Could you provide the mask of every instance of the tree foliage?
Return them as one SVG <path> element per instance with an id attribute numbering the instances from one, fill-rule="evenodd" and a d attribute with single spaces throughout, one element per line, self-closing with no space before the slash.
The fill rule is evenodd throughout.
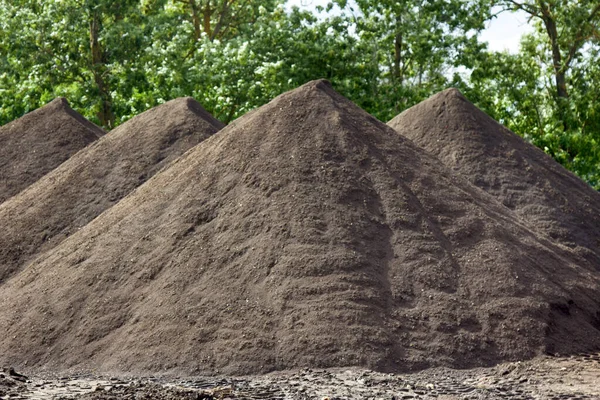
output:
<path id="1" fill-rule="evenodd" d="M 450 85 L 460 87 L 470 99 L 508 127 L 540 147 L 596 187 L 600 189 L 600 7 L 597 1 L 564 2 L 553 0 L 381 0 L 333 0 L 327 8 L 336 12 L 318 14 L 287 6 L 283 0 L 0 0 L 0 125 L 17 118 L 59 96 L 66 96 L 74 107 L 95 122 L 109 129 L 153 106 L 179 96 L 193 96 L 225 123 L 263 104 L 278 94 L 316 78 L 329 78 L 337 90 L 383 121 Z M 518 54 L 490 52 L 477 36 L 498 10 L 505 12 L 521 10 L 529 15 L 534 32 L 524 38 Z"/>
<path id="2" fill-rule="evenodd" d="M 470 97 L 484 103 L 487 111 L 510 128 L 531 141 L 596 188 L 600 188 L 600 89 L 598 76 L 600 61 L 600 3 L 593 1 L 567 2 L 541 0 L 515 1 L 499 1 L 506 10 L 522 10 L 528 14 L 530 23 L 536 30 L 522 39 L 521 48 L 519 54 L 497 53 L 487 53 L 479 58 L 467 84 L 463 81 Z"/>
<path id="3" fill-rule="evenodd" d="M 372 62 L 376 67 L 373 93 L 369 94 L 370 101 L 377 98 L 375 105 L 368 102 L 359 102 L 385 121 L 401 111 L 434 93 L 447 87 L 450 71 L 465 64 L 469 58 L 464 56 L 479 51 L 484 47 L 477 41 L 476 33 L 482 30 L 490 8 L 481 2 L 465 2 L 461 0 L 391 1 L 356 0 L 357 12 L 354 18 L 356 25 L 356 33 L 372 58 Z M 346 0 L 338 0 L 339 6 L 347 6 Z"/>

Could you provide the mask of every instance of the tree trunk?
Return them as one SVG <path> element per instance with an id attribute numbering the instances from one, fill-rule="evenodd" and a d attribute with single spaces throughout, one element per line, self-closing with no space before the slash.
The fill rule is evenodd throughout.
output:
<path id="1" fill-rule="evenodd" d="M 565 111 L 565 103 L 569 96 L 568 93 L 566 83 L 566 72 L 567 66 L 563 64 L 563 59 L 558 41 L 558 34 L 555 20 L 550 11 L 549 7 L 545 2 L 541 2 L 541 8 L 542 18 L 550 41 L 552 53 L 553 65 L 556 86 L 557 104 L 560 116 L 562 120 L 565 131 L 569 128 Z"/>
<path id="2" fill-rule="evenodd" d="M 90 38 L 90 44 L 92 67 L 92 71 L 95 83 L 98 89 L 101 100 L 101 110 L 96 114 L 102 126 L 111 129 L 114 125 L 115 119 L 112 110 L 110 92 L 107 82 L 104 79 L 105 66 L 104 53 L 99 43 L 100 21 L 97 12 L 91 11 L 89 28 Z"/>
<path id="3" fill-rule="evenodd" d="M 211 41 L 218 37 L 219 34 L 227 18 L 229 11 L 229 9 L 233 1 L 230 4 L 229 0 L 224 0 L 222 4 L 222 7 L 220 11 L 217 16 L 218 16 L 217 22 L 214 29 L 213 29 L 211 37 Z M 215 12 L 216 8 L 212 11 Z"/>
<path id="4" fill-rule="evenodd" d="M 398 32 L 395 37 L 394 42 L 394 54 L 393 75 L 400 85 L 402 85 L 403 79 L 401 70 L 400 65 L 402 61 L 403 41 L 403 36 L 401 32 L 401 26 L 402 20 L 401 16 L 397 16 L 397 28 Z"/>
<path id="5" fill-rule="evenodd" d="M 549 16 L 544 15 L 544 22 L 550 39 L 552 52 L 553 64 L 557 89 L 557 94 L 559 98 L 568 98 L 568 94 L 566 84 L 565 71 L 558 41 L 558 34 L 555 21 Z"/>
<path id="6" fill-rule="evenodd" d="M 395 44 L 394 42 L 395 48 L 394 58 L 393 73 L 394 77 L 398 80 L 401 85 L 402 79 L 400 69 L 400 65 L 402 58 L 402 34 L 398 33 L 395 37 Z"/>
<path id="7" fill-rule="evenodd" d="M 201 32 L 200 23 L 200 19 L 196 2 L 196 0 L 190 0 L 189 2 L 192 12 L 192 20 L 194 27 L 194 38 L 196 41 L 200 38 Z"/>
<path id="8" fill-rule="evenodd" d="M 211 20 L 211 15 L 213 10 L 210 7 L 210 3 L 211 2 L 207 1 L 203 12 L 203 25 L 204 31 L 210 39 L 211 37 L 212 39 Z"/>

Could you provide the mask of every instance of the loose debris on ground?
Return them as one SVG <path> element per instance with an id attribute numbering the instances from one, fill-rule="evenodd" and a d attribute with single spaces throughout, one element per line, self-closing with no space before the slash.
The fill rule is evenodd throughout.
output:
<path id="1" fill-rule="evenodd" d="M 103 400 L 157 399 L 161 400 L 222 399 L 248 399 L 252 400 L 283 399 L 321 399 L 337 400 L 382 399 L 494 400 L 508 399 L 521 400 L 585 400 L 600 399 L 600 354 L 584 354 L 570 357 L 554 357 L 548 356 L 524 362 L 504 363 L 491 368 L 479 368 L 468 370 L 455 370 L 444 368 L 437 368 L 412 374 L 390 374 L 358 369 L 306 369 L 295 372 L 280 372 L 262 376 L 230 377 L 201 377 L 182 379 L 156 378 L 101 378 L 89 376 L 68 377 L 48 379 L 29 378 L 26 384 L 17 380 L 0 398 L 64 400 L 72 399 Z"/>

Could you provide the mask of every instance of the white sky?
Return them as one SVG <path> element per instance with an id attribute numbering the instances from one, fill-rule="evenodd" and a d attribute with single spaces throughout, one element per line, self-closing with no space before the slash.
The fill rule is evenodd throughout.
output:
<path id="1" fill-rule="evenodd" d="M 502 51 L 506 50 L 513 53 L 517 52 L 519 48 L 519 42 L 522 35 L 533 30 L 527 23 L 527 16 L 524 12 L 515 13 L 506 11 L 500 14 L 491 21 L 487 23 L 486 29 L 481 33 L 480 37 L 482 41 L 487 41 L 490 50 L 497 51 Z M 324 7 L 328 4 L 330 0 L 288 0 L 287 7 L 291 7 L 295 5 L 301 8 L 314 11 L 315 7 L 320 5 Z"/>
<path id="2" fill-rule="evenodd" d="M 482 41 L 487 41 L 490 50 L 499 51 L 507 50 L 515 54 L 519 48 L 519 42 L 522 35 L 533 31 L 533 28 L 527 22 L 528 15 L 522 11 L 516 12 L 504 11 L 495 18 L 487 23 L 486 29 L 481 33 L 480 37 Z"/>

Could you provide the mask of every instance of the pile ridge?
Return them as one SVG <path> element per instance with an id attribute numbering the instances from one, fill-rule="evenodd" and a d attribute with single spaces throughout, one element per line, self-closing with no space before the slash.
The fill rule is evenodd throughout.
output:
<path id="1" fill-rule="evenodd" d="M 441 160 L 445 165 L 460 173 L 472 183 L 489 193 L 553 241 L 570 248 L 594 268 L 600 270 L 600 194 L 549 156 L 494 120 L 467 100 L 457 89 L 452 88 L 441 92 L 405 111 L 390 121 L 389 125 Z"/>
<path id="2" fill-rule="evenodd" d="M 0 205 L 0 262 L 0 283 L 24 266 L 27 261 L 49 250 L 103 212 L 186 151 L 225 126 L 209 114 L 193 98 L 179 98 L 147 111 L 126 122 L 75 155 L 27 189 Z"/>
<path id="3" fill-rule="evenodd" d="M 42 107 L 18 119 L 0 127 L 0 204 L 21 191 L 55 168 L 75 153 L 105 134 L 100 128 L 87 120 L 71 108 L 65 98 L 59 97 Z"/>
<path id="4" fill-rule="evenodd" d="M 437 365 L 467 367 L 532 357 L 545 351 L 574 352 L 600 345 L 600 278 L 571 260 L 569 254 L 528 230 L 510 210 L 442 165 L 439 161 L 335 92 L 326 81 L 313 81 L 240 118 L 182 156 L 128 196 L 6 282 L 0 293 L 0 363 L 29 367 L 141 373 L 220 374 L 259 373 L 282 369 L 359 366 L 384 371 L 412 370 Z"/>

